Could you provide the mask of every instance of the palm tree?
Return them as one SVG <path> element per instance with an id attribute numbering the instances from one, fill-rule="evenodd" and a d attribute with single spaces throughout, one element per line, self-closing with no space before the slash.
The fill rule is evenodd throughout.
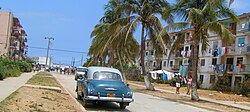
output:
<path id="1" fill-rule="evenodd" d="M 128 63 L 133 63 L 135 58 L 137 57 L 137 54 L 139 50 L 139 46 L 133 35 L 128 35 L 126 41 L 128 42 L 124 43 L 125 41 L 124 35 L 126 35 L 126 31 L 128 30 L 128 26 L 125 26 L 123 23 L 115 22 L 118 18 L 119 19 L 120 15 L 115 15 L 114 12 L 115 6 L 119 5 L 122 2 L 119 0 L 111 0 L 105 8 L 105 12 L 104 16 L 100 19 L 100 24 L 96 25 L 96 26 L 91 35 L 92 39 L 93 38 L 91 47 L 89 49 L 89 55 L 96 58 L 97 61 L 101 61 L 99 60 L 105 61 L 108 57 L 108 65 L 120 65 L 120 70 L 124 73 L 123 66 Z M 124 74 L 123 73 L 124 80 L 125 78 Z"/>
<path id="2" fill-rule="evenodd" d="M 199 100 L 198 94 L 197 91 L 197 74 L 198 62 L 199 58 L 198 56 L 199 52 L 197 48 L 200 42 L 202 45 L 202 52 L 205 52 L 207 50 L 208 42 L 208 30 L 217 33 L 224 42 L 231 42 L 232 37 L 234 37 L 232 33 L 224 26 L 219 22 L 218 23 L 218 19 L 227 18 L 229 18 L 228 17 L 234 21 L 237 21 L 237 17 L 236 17 L 234 12 L 227 6 L 226 7 L 227 1 L 228 0 L 178 0 L 176 4 L 175 5 L 174 12 L 184 21 L 179 23 L 170 24 L 162 30 L 161 34 L 165 34 L 166 29 L 167 30 L 173 30 L 186 28 L 191 26 L 193 28 L 192 39 L 192 43 L 193 47 L 192 49 L 193 53 L 192 62 L 192 71 L 193 69 L 192 76 L 192 90 L 191 99 L 194 100 Z M 174 45 L 171 49 L 172 50 L 176 49 L 173 47 L 178 45 L 178 43 L 174 43 Z M 181 38 L 184 40 L 183 36 Z"/>
<path id="3" fill-rule="evenodd" d="M 162 24 L 160 18 L 158 18 L 157 14 L 162 16 L 162 19 L 167 21 L 169 23 L 173 22 L 173 17 L 170 12 L 170 7 L 169 3 L 164 0 L 117 0 L 122 4 L 114 6 L 115 8 L 115 14 L 121 16 L 112 24 L 122 24 L 123 26 L 120 32 L 126 31 L 125 35 L 125 39 L 124 44 L 128 41 L 129 36 L 133 34 L 138 27 L 139 26 L 141 26 L 141 37 L 140 56 L 142 72 L 145 76 L 144 78 L 145 82 L 146 88 L 150 90 L 154 90 L 154 86 L 150 83 L 148 77 L 146 73 L 144 64 L 145 50 L 145 41 L 148 37 L 158 49 L 157 50 L 157 55 L 162 53 L 165 52 L 165 43 L 169 40 L 165 40 L 164 36 L 168 36 L 169 35 L 164 35 L 160 37 L 158 37 L 158 35 L 162 28 Z"/>

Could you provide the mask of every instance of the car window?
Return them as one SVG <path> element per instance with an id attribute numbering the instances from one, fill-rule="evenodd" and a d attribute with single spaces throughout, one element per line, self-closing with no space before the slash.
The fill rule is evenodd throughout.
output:
<path id="1" fill-rule="evenodd" d="M 121 81 L 122 80 L 120 75 L 117 73 L 111 72 L 101 71 L 99 72 L 95 72 L 93 76 L 93 79 L 100 80 L 116 80 Z"/>
<path id="2" fill-rule="evenodd" d="M 88 69 L 85 68 L 77 68 L 77 72 L 84 72 Z"/>

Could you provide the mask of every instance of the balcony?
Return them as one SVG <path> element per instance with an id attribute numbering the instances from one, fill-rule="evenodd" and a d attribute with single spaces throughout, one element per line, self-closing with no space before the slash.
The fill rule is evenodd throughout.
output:
<path id="1" fill-rule="evenodd" d="M 240 66 L 234 66 L 234 68 L 233 73 L 236 74 L 250 74 L 250 64 L 243 64 Z"/>
<path id="2" fill-rule="evenodd" d="M 243 23 L 240 27 L 239 25 L 238 27 L 237 33 L 250 33 L 250 22 L 249 22 L 245 24 L 244 25 L 243 27 Z"/>

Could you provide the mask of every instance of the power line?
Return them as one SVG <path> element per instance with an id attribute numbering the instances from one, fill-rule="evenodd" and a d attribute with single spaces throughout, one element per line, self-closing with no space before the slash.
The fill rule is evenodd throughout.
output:
<path id="1" fill-rule="evenodd" d="M 67 52 L 76 53 L 87 54 L 88 52 L 75 51 L 69 50 L 58 49 L 54 49 L 50 48 L 50 50 L 63 52 Z M 39 47 L 32 46 L 28 46 L 29 48 L 40 49 L 47 50 L 47 48 Z"/>

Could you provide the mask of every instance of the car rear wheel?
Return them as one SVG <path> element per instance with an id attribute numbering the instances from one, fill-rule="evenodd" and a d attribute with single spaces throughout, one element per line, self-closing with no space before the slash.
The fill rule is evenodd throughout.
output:
<path id="1" fill-rule="evenodd" d="M 77 91 L 77 98 L 78 100 L 82 100 L 82 98 L 78 93 Z"/>
<path id="2" fill-rule="evenodd" d="M 125 109 L 127 105 L 126 103 L 120 103 L 120 109 Z"/>

